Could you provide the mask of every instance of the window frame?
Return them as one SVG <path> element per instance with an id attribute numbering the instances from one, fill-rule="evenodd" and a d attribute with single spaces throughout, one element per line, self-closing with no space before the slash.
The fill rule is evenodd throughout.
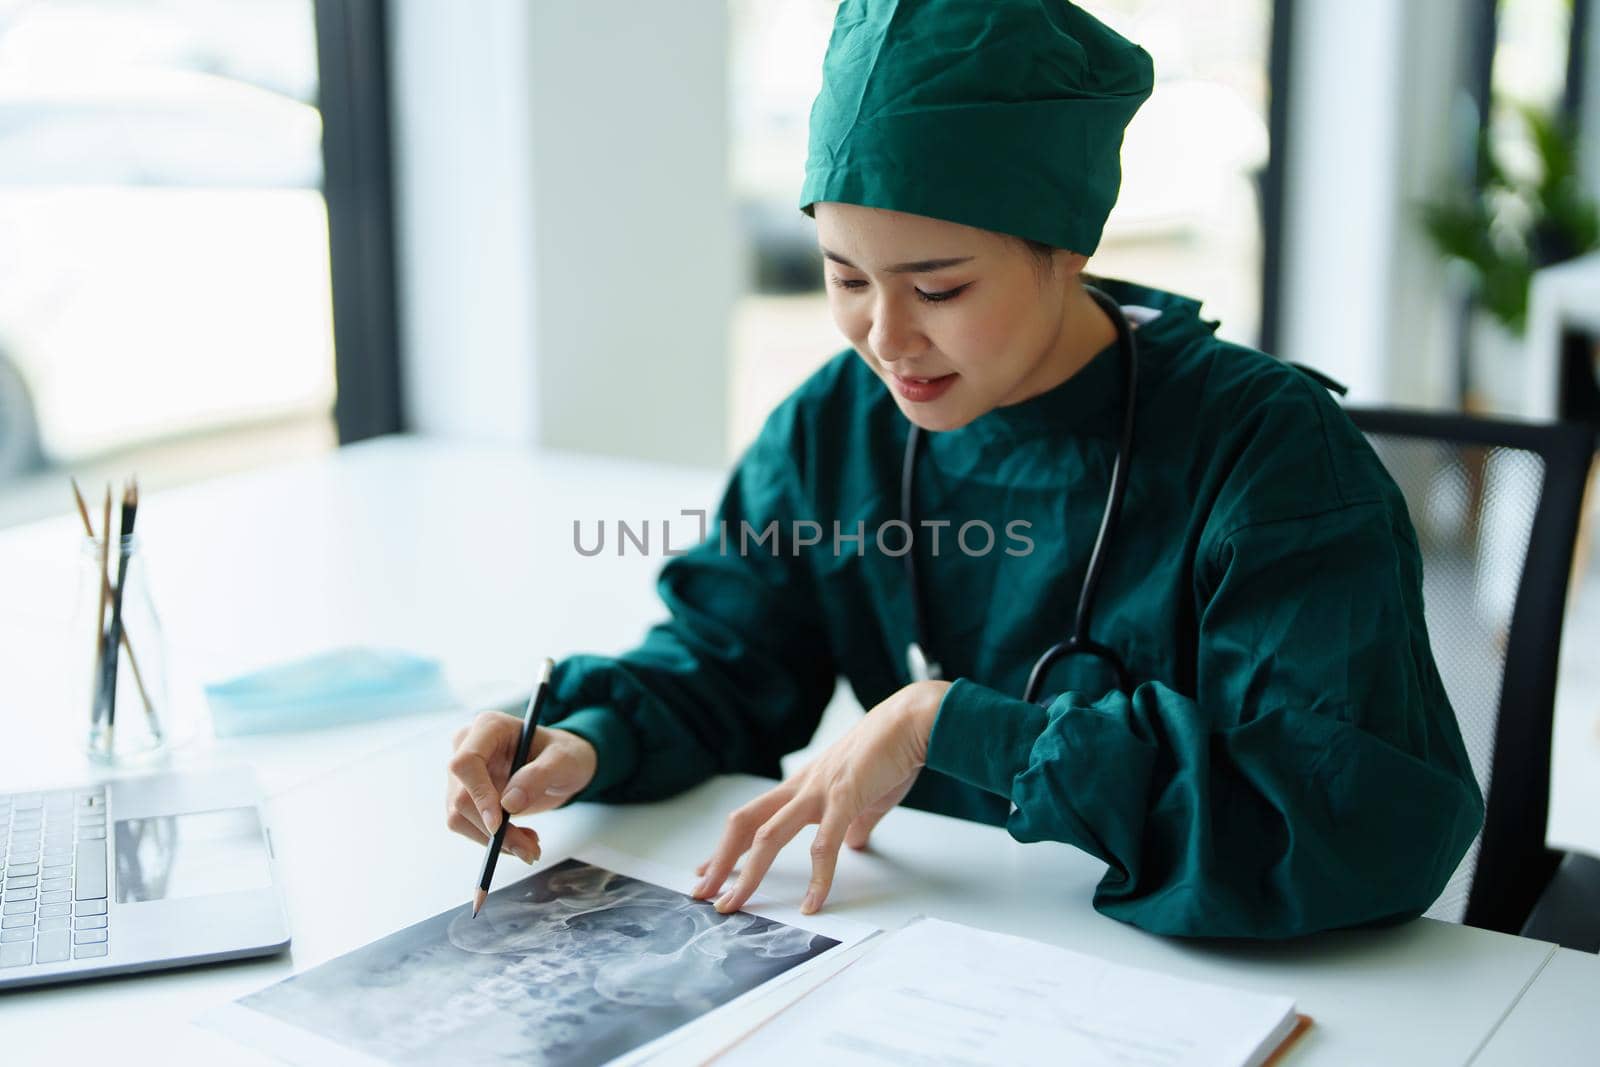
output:
<path id="1" fill-rule="evenodd" d="M 1261 310 L 1257 342 L 1261 351 L 1276 355 L 1278 348 L 1284 266 L 1285 173 L 1290 135 L 1290 60 L 1294 29 L 1296 0 L 1274 0 L 1269 31 L 1268 66 L 1268 160 L 1260 188 L 1262 247 L 1261 272 Z"/>
<path id="2" fill-rule="evenodd" d="M 340 445 L 404 430 L 397 312 L 391 109 L 387 44 L 388 0 L 314 0 L 324 164 L 324 196 L 327 205 L 337 388 L 334 414 Z"/>

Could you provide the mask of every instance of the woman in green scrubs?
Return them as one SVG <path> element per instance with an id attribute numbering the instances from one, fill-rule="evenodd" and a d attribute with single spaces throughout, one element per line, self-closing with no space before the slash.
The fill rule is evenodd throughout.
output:
<path id="1" fill-rule="evenodd" d="M 1099 911 L 1158 933 L 1273 938 L 1419 915 L 1440 892 L 1481 825 L 1482 801 L 1427 642 L 1417 542 L 1400 494 L 1360 434 L 1315 380 L 1257 351 L 1219 340 L 1193 300 L 1129 283 L 1083 280 L 1119 186 L 1121 131 L 1153 86 L 1149 56 L 1064 0 L 844 0 L 824 63 L 801 206 L 815 217 L 832 315 L 850 344 L 777 408 L 733 472 L 705 541 L 663 565 L 658 588 L 671 615 L 621 657 L 573 656 L 560 664 L 529 764 L 507 780 L 519 720 L 487 712 L 457 736 L 447 796 L 449 828 L 483 842 L 505 810 L 535 814 L 576 799 L 631 803 L 668 797 L 721 772 L 780 776 L 780 757 L 807 744 L 841 674 L 869 713 L 806 767 L 732 814 L 694 892 L 727 912 L 745 904 L 782 848 L 815 824 L 808 913 L 826 900 L 840 847 L 864 848 L 877 821 L 899 803 L 1005 826 L 1018 841 L 1067 841 L 1110 865 L 1093 899 Z M 1042 700 L 1020 698 L 1038 656 L 1071 632 L 1118 459 L 1130 389 L 1117 320 L 1131 323 L 1137 381 L 1123 501 L 1104 550 L 1088 636 L 1111 656 L 1068 655 L 1046 673 Z M 505 845 L 528 861 L 539 856 L 535 830 L 511 827 Z M 904 514 L 900 482 L 912 426 L 921 438 Z M 918 678 L 913 643 L 942 670 Z M 919 575 L 915 600 L 906 571 L 908 543 Z"/>

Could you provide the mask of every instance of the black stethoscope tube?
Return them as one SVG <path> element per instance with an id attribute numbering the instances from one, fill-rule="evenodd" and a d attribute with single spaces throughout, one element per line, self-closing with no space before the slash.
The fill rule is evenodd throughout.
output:
<path id="1" fill-rule="evenodd" d="M 1124 365 L 1124 411 L 1118 448 L 1105 507 L 1081 589 L 1071 636 L 1047 649 L 1032 666 L 1023 699 L 1035 703 L 1051 668 L 1064 657 L 1079 654 L 1092 656 L 1111 666 L 1121 692 L 1132 693 L 1131 675 L 1115 651 L 1089 638 L 1093 612 L 1109 546 L 1120 518 L 1131 460 L 1137 398 L 1137 351 L 1131 324 L 1116 301 L 1101 290 L 1085 285 L 1085 290 L 1109 316 L 1116 330 L 1119 355 Z M 907 648 L 908 670 L 914 680 L 943 677 L 941 667 L 927 655 L 927 623 L 916 564 L 914 487 L 915 469 L 921 434 L 920 428 L 912 422 L 908 434 L 902 468 L 900 503 L 902 518 L 912 533 L 912 543 L 905 555 L 907 579 L 914 617 L 915 639 Z"/>

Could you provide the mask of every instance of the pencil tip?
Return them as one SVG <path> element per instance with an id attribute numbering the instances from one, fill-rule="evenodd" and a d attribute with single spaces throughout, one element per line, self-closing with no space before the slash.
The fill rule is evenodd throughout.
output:
<path id="1" fill-rule="evenodd" d="M 474 919 L 483 906 L 486 900 L 487 892 L 480 888 L 474 892 L 473 913 Z"/>

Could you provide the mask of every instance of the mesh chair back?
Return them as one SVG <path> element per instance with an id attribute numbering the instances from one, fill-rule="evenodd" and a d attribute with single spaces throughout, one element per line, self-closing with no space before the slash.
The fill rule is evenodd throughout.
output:
<path id="1" fill-rule="evenodd" d="M 1569 425 L 1526 425 L 1443 414 L 1347 409 L 1404 495 L 1423 557 L 1425 611 L 1430 643 L 1487 807 L 1485 825 L 1428 916 L 1516 933 L 1561 858 L 1544 847 L 1556 668 L 1569 575 L 1585 480 L 1596 442 L 1591 430 Z"/>

